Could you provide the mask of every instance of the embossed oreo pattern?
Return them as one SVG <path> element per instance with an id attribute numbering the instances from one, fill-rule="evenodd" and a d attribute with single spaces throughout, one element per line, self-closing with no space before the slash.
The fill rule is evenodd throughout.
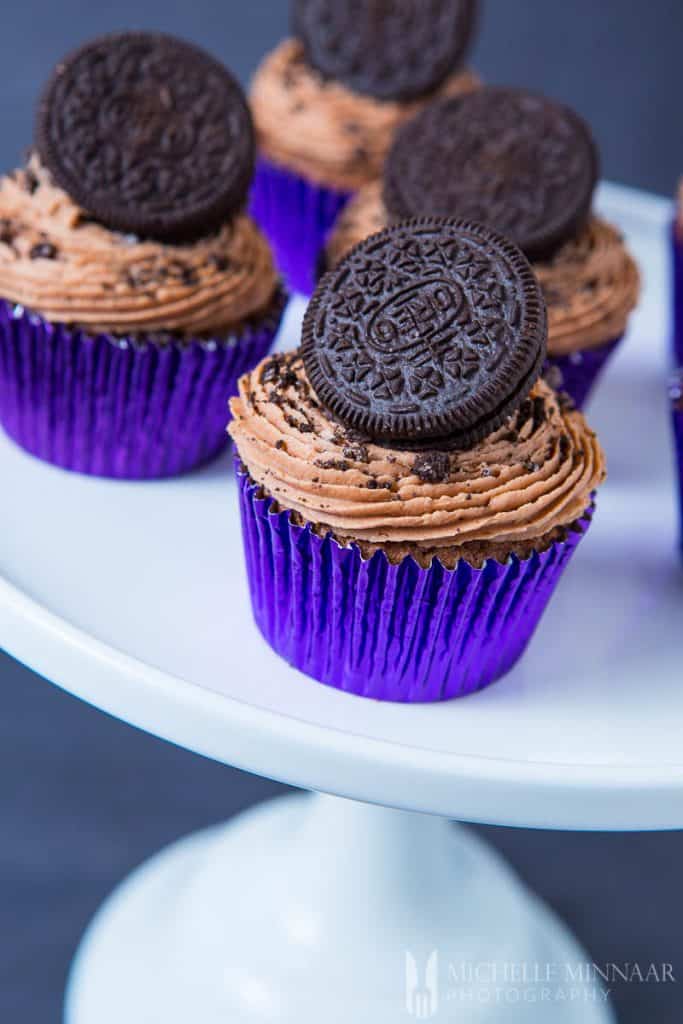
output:
<path id="1" fill-rule="evenodd" d="M 432 91 L 461 64 L 475 29 L 478 0 L 293 0 L 293 34 L 303 42 L 307 61 L 323 75 L 341 82 L 356 91 L 386 100 L 408 100 Z"/>
<path id="2" fill-rule="evenodd" d="M 250 115 L 241 87 L 222 65 L 194 46 L 161 34 L 133 33 L 106 37 L 89 43 L 57 67 L 38 108 L 36 143 L 41 159 L 61 187 L 84 209 L 113 229 L 165 240 L 182 241 L 208 230 L 243 206 L 253 171 L 254 141 Z"/>
<path id="3" fill-rule="evenodd" d="M 341 420 L 379 442 L 400 442 L 405 446 L 468 447 L 496 429 L 524 398 L 540 371 L 545 354 L 546 319 L 542 293 L 525 258 L 511 243 L 489 230 L 461 220 L 429 218 L 399 224 L 365 240 L 321 280 L 304 318 L 302 350 L 307 375 L 319 399 Z"/>
<path id="4" fill-rule="evenodd" d="M 598 173 L 598 155 L 588 126 L 568 108 L 533 93 L 500 87 L 486 87 L 466 97 L 445 100 L 432 104 L 399 131 L 385 167 L 384 203 L 394 219 L 431 215 L 463 217 L 485 224 L 512 239 L 532 260 L 547 256 L 576 233 L 588 216 Z"/>

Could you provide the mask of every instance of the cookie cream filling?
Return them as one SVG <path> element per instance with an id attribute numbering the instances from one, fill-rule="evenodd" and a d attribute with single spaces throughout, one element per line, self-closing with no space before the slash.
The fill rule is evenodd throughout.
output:
<path id="1" fill-rule="evenodd" d="M 53 180 L 34 155 L 25 169 L 0 179 L 0 297 L 18 303 L 52 321 L 78 326 L 92 332 L 102 331 L 114 333 L 163 332 L 193 336 L 222 335 L 269 307 L 277 287 L 277 276 L 267 242 L 250 218 L 242 214 L 219 227 L 215 234 L 187 245 L 171 245 L 114 232 L 89 218 Z"/>
<path id="2" fill-rule="evenodd" d="M 605 477 L 605 460 L 600 445 L 580 413 L 564 406 L 548 385 L 539 381 L 518 411 L 502 427 L 470 450 L 457 452 L 427 451 L 421 453 L 377 445 L 332 420 L 313 394 L 298 352 L 270 357 L 241 379 L 238 396 L 230 401 L 234 419 L 229 428 L 240 458 L 250 475 L 283 508 L 296 512 L 303 520 L 328 529 L 339 539 L 374 544 L 405 543 L 429 550 L 481 542 L 513 545 L 541 540 L 558 528 L 569 527 L 582 517 L 591 504 L 591 494 Z"/>
<path id="3" fill-rule="evenodd" d="M 339 83 L 325 79 L 305 62 L 302 43 L 295 39 L 286 39 L 265 59 L 254 76 L 250 98 L 259 147 L 265 157 L 313 181 L 342 190 L 354 190 L 380 176 L 386 154 L 398 126 L 436 96 L 464 94 L 478 87 L 480 79 L 468 69 L 452 74 L 432 95 L 410 102 L 385 101 L 356 93 Z"/>

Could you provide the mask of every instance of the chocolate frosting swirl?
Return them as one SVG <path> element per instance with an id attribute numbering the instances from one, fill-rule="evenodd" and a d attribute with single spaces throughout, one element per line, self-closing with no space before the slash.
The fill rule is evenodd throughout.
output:
<path id="1" fill-rule="evenodd" d="M 638 303 L 640 280 L 638 268 L 619 231 L 614 226 L 594 215 L 577 236 L 564 244 L 551 260 L 532 264 L 545 296 L 548 312 L 549 354 L 564 355 L 580 349 L 595 347 L 620 336 L 625 330 L 629 315 Z"/>
<path id="2" fill-rule="evenodd" d="M 467 452 L 415 452 L 379 446 L 335 423 L 314 396 L 298 352 L 269 357 L 240 381 L 239 396 L 231 400 L 232 420 L 229 429 L 242 461 L 252 478 L 282 505 L 313 525 L 331 530 L 338 539 L 366 544 L 406 544 L 428 551 L 482 543 L 496 546 L 536 543 L 561 527 L 570 527 L 590 506 L 592 492 L 605 476 L 604 456 L 597 440 L 580 412 L 565 407 L 548 385 L 539 380 L 517 413 L 501 428 Z"/>
<path id="3" fill-rule="evenodd" d="M 600 345 L 617 337 L 625 330 L 629 315 L 638 301 L 640 281 L 637 267 L 617 229 L 597 216 L 592 216 L 577 236 L 564 243 L 551 260 L 531 263 L 544 292 L 548 314 L 548 353 L 557 356 Z M 382 199 L 382 183 L 373 182 L 361 189 L 350 201 L 342 212 L 328 241 L 326 257 L 328 266 L 335 266 L 349 250 L 365 238 L 386 226 L 391 221 Z"/>
<path id="4" fill-rule="evenodd" d="M 254 76 L 250 99 L 259 147 L 267 158 L 313 181 L 342 190 L 354 190 L 380 176 L 386 154 L 398 126 L 413 115 L 435 96 L 463 94 L 477 88 L 479 80 L 471 71 L 463 70 L 452 75 L 433 93 L 411 102 L 384 101 L 356 93 L 339 83 L 325 79 L 305 62 L 303 46 L 297 39 L 287 39 L 266 57 Z"/>
<path id="5" fill-rule="evenodd" d="M 254 223 L 243 213 L 219 227 L 215 234 L 188 245 L 170 245 L 113 232 L 89 218 L 53 180 L 34 155 L 25 169 L 0 179 L 0 295 L 11 302 L 18 303 L 55 322 L 78 326 L 92 332 L 103 331 L 114 333 L 165 332 L 187 336 L 222 335 L 269 306 L 277 287 L 277 278 L 268 244 Z"/>

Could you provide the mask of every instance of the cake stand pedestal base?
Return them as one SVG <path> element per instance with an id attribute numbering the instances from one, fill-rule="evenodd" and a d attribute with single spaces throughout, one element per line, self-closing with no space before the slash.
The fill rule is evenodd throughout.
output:
<path id="1" fill-rule="evenodd" d="M 592 976 L 587 957 L 557 919 L 521 883 L 495 853 L 467 830 L 438 818 L 380 808 L 331 797 L 291 795 L 257 807 L 226 826 L 214 827 L 175 843 L 142 866 L 113 893 L 90 925 L 74 963 L 67 993 L 66 1024 L 234 1024 L 277 1021 L 286 1024 L 394 1024 L 411 1019 L 457 1020 L 458 1024 L 548 1024 L 607 1024 L 612 1021 L 604 983 Z"/>

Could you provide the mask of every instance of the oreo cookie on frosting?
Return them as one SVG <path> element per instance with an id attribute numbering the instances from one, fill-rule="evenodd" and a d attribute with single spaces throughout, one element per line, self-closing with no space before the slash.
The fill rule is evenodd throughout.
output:
<path id="1" fill-rule="evenodd" d="M 220 63 L 195 46 L 166 35 L 140 32 L 107 36 L 88 43 L 59 64 L 42 97 L 37 116 L 35 148 L 55 181 L 90 215 L 112 229 L 165 241 L 180 242 L 201 236 L 244 206 L 254 167 L 254 137 L 249 111 L 240 85 Z"/>
<path id="2" fill-rule="evenodd" d="M 598 179 L 598 154 L 587 124 L 567 106 L 525 90 L 501 87 L 486 87 L 465 96 L 441 100 L 430 105 L 400 129 L 387 158 L 384 177 L 384 203 L 391 218 L 397 220 L 418 216 L 459 216 L 484 224 L 512 239 L 531 260 L 547 258 L 580 230 L 589 216 L 593 192 Z"/>
<path id="3" fill-rule="evenodd" d="M 293 34 L 303 43 L 306 62 L 325 77 L 341 82 L 354 91 L 383 100 L 411 100 L 433 91 L 461 64 L 474 32 L 478 5 L 476 0 L 335 0 L 293 0 Z"/>
<path id="4" fill-rule="evenodd" d="M 320 401 L 342 422 L 378 442 L 406 448 L 469 448 L 495 430 L 520 406 L 539 375 L 546 355 L 546 313 L 541 291 L 526 259 L 514 245 L 492 230 L 461 219 L 425 218 L 396 224 L 358 244 L 338 266 L 322 278 L 308 308 L 303 327 L 302 354 L 307 376 Z"/>

